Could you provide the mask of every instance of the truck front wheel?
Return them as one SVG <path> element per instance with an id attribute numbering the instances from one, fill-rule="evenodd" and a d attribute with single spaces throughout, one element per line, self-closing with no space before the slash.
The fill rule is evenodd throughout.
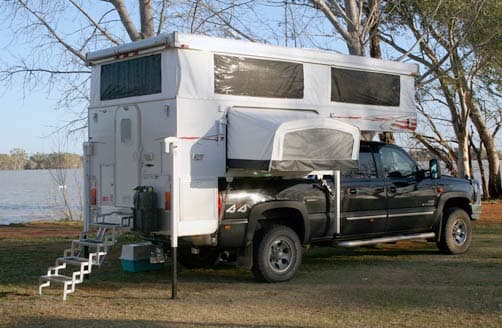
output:
<path id="1" fill-rule="evenodd" d="M 439 242 L 437 244 L 438 248 L 444 253 L 451 254 L 460 254 L 466 252 L 471 243 L 472 237 L 472 227 L 470 218 L 468 214 L 465 210 L 458 208 L 451 208 L 444 212 L 443 225 Z"/>
<path id="2" fill-rule="evenodd" d="M 298 270 L 301 264 L 302 254 L 302 248 L 301 243 L 296 233 L 288 227 L 280 225 L 275 225 L 271 226 L 266 226 L 257 232 L 254 240 L 253 251 L 253 264 L 252 271 L 255 277 L 260 280 L 270 282 L 280 282 L 290 280 Z"/>

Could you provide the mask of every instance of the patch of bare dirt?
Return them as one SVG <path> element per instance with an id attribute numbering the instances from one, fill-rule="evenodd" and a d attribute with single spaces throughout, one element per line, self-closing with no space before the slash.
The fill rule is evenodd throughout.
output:
<path id="1" fill-rule="evenodd" d="M 484 202 L 481 216 L 481 220 L 485 222 L 502 222 L 502 202 Z"/>
<path id="2" fill-rule="evenodd" d="M 79 235 L 79 233 L 82 229 L 81 223 L 77 222 L 52 223 L 50 222 L 33 222 L 31 223 L 8 225 L 0 225 L 0 239 L 23 239 L 40 238 L 63 237 L 74 237 Z"/>
<path id="3" fill-rule="evenodd" d="M 32 223 L 9 225 L 0 225 L 0 239 L 22 239 L 39 238 L 62 237 L 70 237 L 77 236 L 82 228 L 81 222 L 32 222 Z M 484 202 L 481 218 L 481 222 L 502 222 L 502 202 Z"/>

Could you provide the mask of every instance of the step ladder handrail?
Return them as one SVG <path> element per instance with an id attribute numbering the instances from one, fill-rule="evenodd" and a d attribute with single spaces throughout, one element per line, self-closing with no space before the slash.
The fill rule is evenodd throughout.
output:
<path id="1" fill-rule="evenodd" d="M 62 263 L 62 264 L 54 266 L 49 267 L 47 272 L 47 276 L 55 276 L 59 275 L 59 271 L 65 269 L 66 269 L 66 263 Z"/>

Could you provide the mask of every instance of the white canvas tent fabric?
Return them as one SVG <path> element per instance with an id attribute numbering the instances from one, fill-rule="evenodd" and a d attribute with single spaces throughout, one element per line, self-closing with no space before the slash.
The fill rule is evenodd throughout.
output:
<path id="1" fill-rule="evenodd" d="M 359 129 L 351 125 L 333 119 L 321 118 L 315 112 L 309 111 L 274 110 L 254 108 L 233 108 L 228 113 L 227 142 L 227 164 L 230 169 L 240 169 L 288 172 L 339 169 L 343 167 L 354 167 L 358 158 L 360 135 Z"/>

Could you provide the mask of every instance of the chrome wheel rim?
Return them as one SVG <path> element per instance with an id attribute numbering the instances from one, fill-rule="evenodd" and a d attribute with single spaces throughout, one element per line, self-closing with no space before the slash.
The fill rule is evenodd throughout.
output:
<path id="1" fill-rule="evenodd" d="M 269 263 L 271 268 L 276 272 L 283 272 L 287 270 L 290 266 L 292 262 L 293 257 L 294 257 L 292 244 L 289 240 L 280 238 L 282 239 L 277 239 L 272 242 L 269 249 Z"/>
<path id="2" fill-rule="evenodd" d="M 452 236 L 456 244 L 460 246 L 461 245 L 465 243 L 467 236 L 467 228 L 465 222 L 461 220 L 456 220 L 456 221 L 453 226 L 452 231 Z"/>

